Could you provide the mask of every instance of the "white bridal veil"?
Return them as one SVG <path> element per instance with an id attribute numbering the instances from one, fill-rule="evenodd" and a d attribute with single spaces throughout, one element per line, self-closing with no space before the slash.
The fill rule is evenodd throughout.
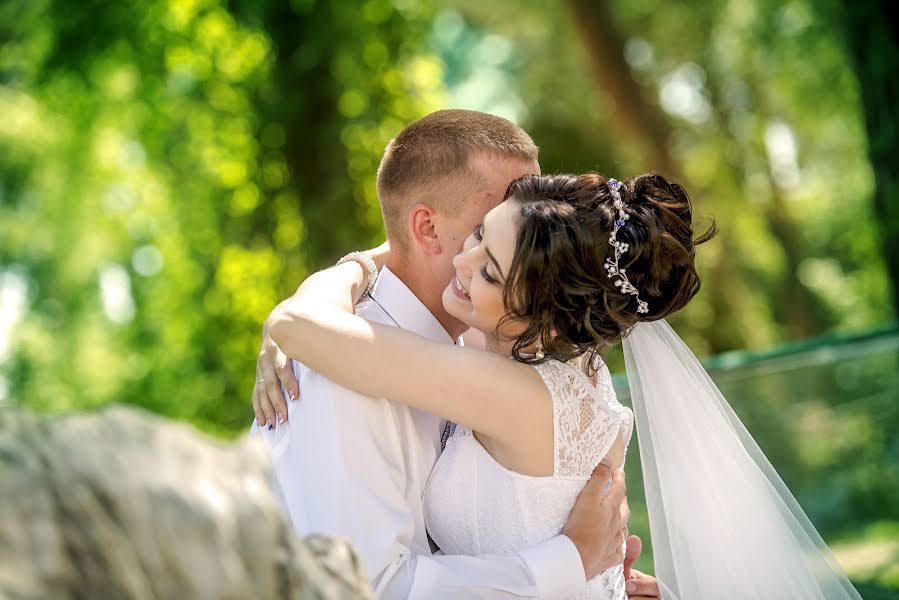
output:
<path id="1" fill-rule="evenodd" d="M 708 600 L 724 598 L 757 599 L 861 599 L 792 495 L 690 349 L 664 320 L 637 324 L 623 342 L 628 378 L 636 421 L 656 573 L 665 600 Z"/>

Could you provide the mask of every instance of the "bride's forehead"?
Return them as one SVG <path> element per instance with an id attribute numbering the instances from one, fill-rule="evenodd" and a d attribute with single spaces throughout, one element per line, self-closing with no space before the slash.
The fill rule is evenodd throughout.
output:
<path id="1" fill-rule="evenodd" d="M 507 229 L 514 230 L 519 207 L 518 201 L 513 198 L 504 201 L 486 213 L 483 224 L 485 230 L 489 228 L 502 230 Z"/>
<path id="2" fill-rule="evenodd" d="M 520 204 L 516 201 L 507 200 L 492 210 L 485 216 L 482 233 L 486 244 L 501 265 L 509 264 L 512 260 L 517 233 Z"/>

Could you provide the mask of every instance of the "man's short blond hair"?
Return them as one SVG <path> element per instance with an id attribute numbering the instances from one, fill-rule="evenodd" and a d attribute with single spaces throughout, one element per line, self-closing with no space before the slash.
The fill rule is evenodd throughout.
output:
<path id="1" fill-rule="evenodd" d="M 471 156 L 480 152 L 527 161 L 537 161 L 538 149 L 529 135 L 518 126 L 504 118 L 476 111 L 452 109 L 434 112 L 410 124 L 388 143 L 377 173 L 377 189 L 388 239 L 401 249 L 408 249 L 411 241 L 407 226 L 407 218 L 410 208 L 419 202 L 424 203 L 452 216 L 458 215 L 463 207 L 464 199 L 479 190 L 483 184 L 480 175 L 471 168 L 469 162 Z"/>

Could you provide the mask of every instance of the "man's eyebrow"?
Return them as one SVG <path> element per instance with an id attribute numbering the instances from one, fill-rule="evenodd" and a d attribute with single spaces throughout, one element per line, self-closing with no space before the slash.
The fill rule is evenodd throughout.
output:
<path id="1" fill-rule="evenodd" d="M 498 262 L 495 258 L 491 253 L 488 248 L 485 247 L 484 249 L 488 257 L 493 263 L 500 277 L 504 278 L 503 274 Z"/>

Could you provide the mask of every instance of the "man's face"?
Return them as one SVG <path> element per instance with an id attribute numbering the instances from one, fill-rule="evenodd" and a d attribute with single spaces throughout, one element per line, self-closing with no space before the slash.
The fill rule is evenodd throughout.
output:
<path id="1" fill-rule="evenodd" d="M 458 216 L 444 219 L 441 228 L 441 245 L 442 249 L 439 278 L 447 285 L 455 274 L 455 268 L 452 261 L 456 255 L 462 252 L 464 243 L 476 226 L 482 222 L 486 213 L 501 203 L 510 182 L 524 175 L 533 174 L 540 174 L 540 167 L 537 162 L 482 153 L 477 153 L 470 158 L 470 167 L 479 173 L 484 183 L 477 192 L 465 199 L 463 207 Z"/>

